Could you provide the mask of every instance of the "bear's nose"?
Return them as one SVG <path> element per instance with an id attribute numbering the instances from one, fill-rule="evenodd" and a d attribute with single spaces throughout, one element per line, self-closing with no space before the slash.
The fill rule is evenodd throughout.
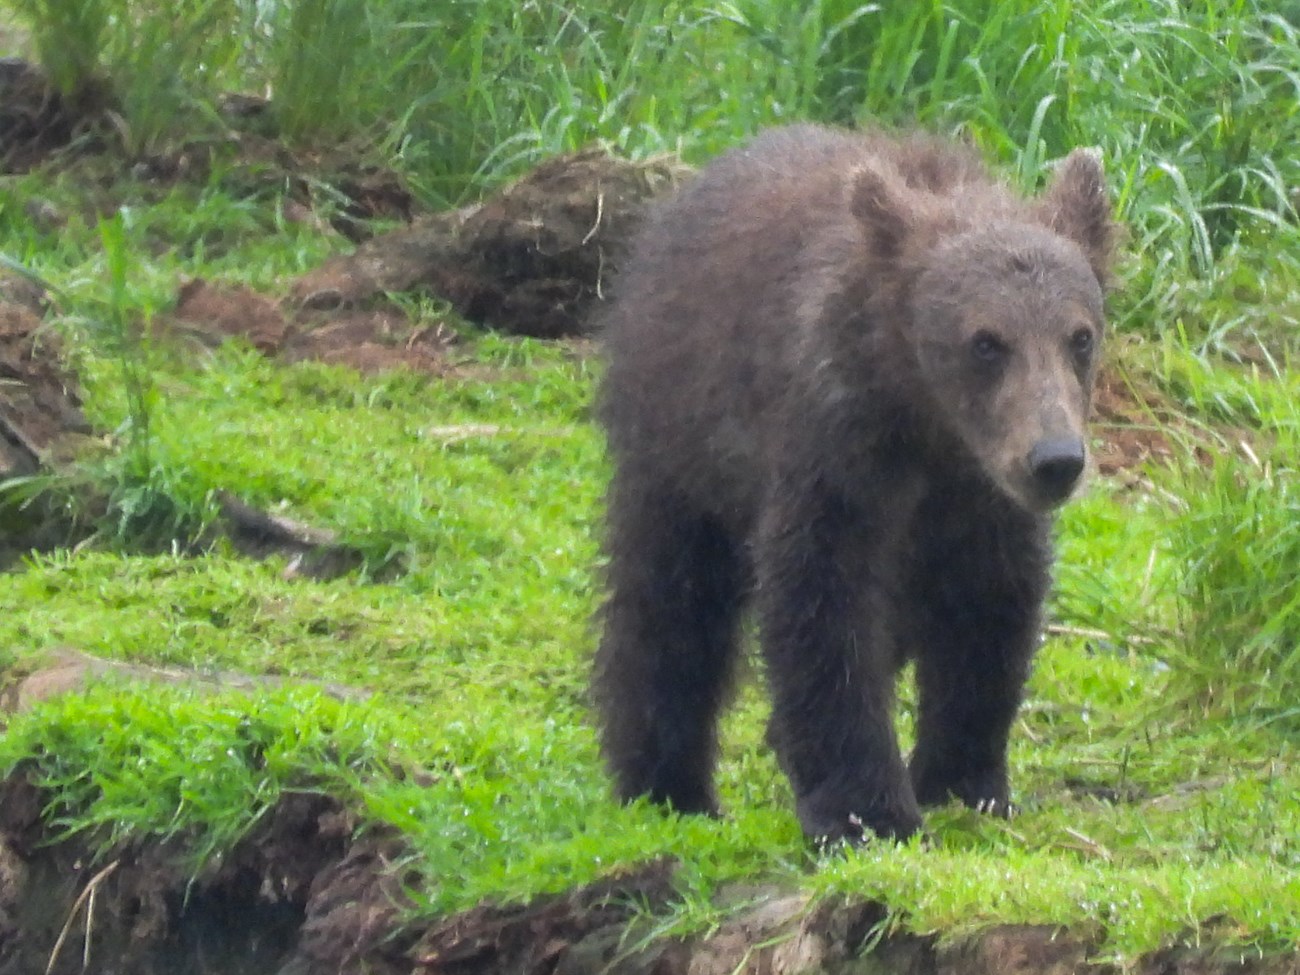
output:
<path id="1" fill-rule="evenodd" d="M 1029 456 L 1029 466 L 1036 483 L 1046 496 L 1053 500 L 1062 500 L 1070 493 L 1084 468 L 1086 456 L 1083 441 L 1077 438 L 1050 438 L 1039 441 L 1032 449 Z"/>

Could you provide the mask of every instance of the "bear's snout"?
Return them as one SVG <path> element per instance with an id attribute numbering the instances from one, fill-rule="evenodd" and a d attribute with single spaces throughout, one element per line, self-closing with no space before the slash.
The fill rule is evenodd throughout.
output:
<path id="1" fill-rule="evenodd" d="M 1041 440 L 1033 446 L 1028 458 L 1029 467 L 1037 488 L 1046 498 L 1053 502 L 1063 501 L 1070 495 L 1084 468 L 1086 460 L 1086 449 L 1082 439 L 1075 437 L 1054 437 Z"/>

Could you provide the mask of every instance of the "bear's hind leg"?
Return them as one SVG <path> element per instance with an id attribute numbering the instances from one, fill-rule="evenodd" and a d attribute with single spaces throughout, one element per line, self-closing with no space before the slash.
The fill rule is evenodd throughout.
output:
<path id="1" fill-rule="evenodd" d="M 619 796 L 626 801 L 645 795 L 680 812 L 718 812 L 711 779 L 716 755 L 716 725 L 736 656 L 738 615 L 746 581 L 739 547 L 716 521 L 693 511 L 666 491 L 626 490 L 617 477 L 610 497 L 608 595 L 603 611 L 603 634 L 597 653 L 594 686 L 602 733 L 602 751 L 614 775 Z"/>

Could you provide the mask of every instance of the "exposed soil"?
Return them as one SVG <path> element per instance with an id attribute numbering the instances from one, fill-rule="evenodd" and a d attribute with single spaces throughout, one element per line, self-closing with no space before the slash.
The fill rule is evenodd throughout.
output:
<path id="1" fill-rule="evenodd" d="M 285 793 L 231 853 L 192 876 L 180 866 L 181 843 L 120 846 L 94 858 L 84 839 L 51 842 L 41 815 L 46 800 L 21 770 L 0 784 L 0 975 L 103 973 L 230 975 L 496 975 L 708 975 L 824 973 L 927 975 L 1063 975 L 1117 972 L 1113 965 L 1096 960 L 1089 942 L 1047 926 L 994 926 L 957 943 L 941 943 L 932 937 L 879 931 L 885 912 L 870 902 L 830 901 L 818 904 L 771 887 L 727 892 L 741 907 L 714 932 L 685 939 L 654 935 L 653 918 L 671 906 L 674 864 L 660 860 L 565 893 L 540 897 L 526 905 L 485 905 L 441 918 L 417 918 L 407 891 L 437 879 L 418 875 L 399 837 L 380 829 L 358 834 L 356 818 L 338 800 L 312 792 Z M 1296 975 L 1297 956 L 1247 960 L 1179 947 L 1154 953 L 1133 966 L 1137 975 Z"/>
<path id="2" fill-rule="evenodd" d="M 1092 429 L 1099 437 L 1095 459 L 1098 471 L 1107 476 L 1119 475 L 1132 477 L 1149 463 L 1167 463 L 1174 457 L 1174 451 L 1165 431 L 1167 424 L 1175 421 L 1171 411 L 1167 409 L 1158 391 L 1132 383 L 1127 375 L 1113 369 L 1103 369 L 1094 392 Z"/>
<path id="3" fill-rule="evenodd" d="M 0 482 L 30 476 L 71 456 L 92 432 L 82 412 L 76 380 L 63 363 L 58 337 L 43 327 L 39 316 L 45 297 L 26 280 L 0 271 Z M 0 568 L 29 551 L 76 542 L 78 527 L 69 524 L 45 499 L 37 497 L 20 504 L 0 505 Z"/>
<path id="4" fill-rule="evenodd" d="M 291 293 L 304 309 L 355 306 L 388 292 L 423 292 L 448 300 L 464 318 L 510 333 L 549 338 L 586 333 L 589 303 L 600 294 L 649 198 L 673 186 L 687 170 L 669 159 L 635 164 L 594 149 L 550 160 L 482 204 L 467 209 L 420 218 L 406 228 L 372 239 L 353 254 L 332 259 L 295 282 Z"/>
<path id="5" fill-rule="evenodd" d="M 181 285 L 175 310 L 156 326 L 162 336 L 187 336 L 211 347 L 231 338 L 241 338 L 263 353 L 290 362 L 312 360 L 347 366 L 367 374 L 401 368 L 441 375 L 448 370 L 447 354 L 455 339 L 455 332 L 443 325 L 415 324 L 394 307 L 286 311 L 282 304 L 244 287 L 224 286 L 197 279 Z"/>
<path id="6" fill-rule="evenodd" d="M 19 58 L 0 58 L 0 173 L 25 170 L 45 159 L 53 152 L 83 137 L 93 142 L 94 131 L 105 119 L 105 112 L 112 106 L 112 99 L 104 85 L 89 83 L 80 91 L 65 96 L 54 89 L 40 69 Z"/>
<path id="7" fill-rule="evenodd" d="M 91 431 L 83 415 L 75 378 L 62 362 L 60 344 L 56 335 L 42 327 L 41 319 L 30 306 L 0 297 L 0 478 L 33 473 L 61 446 L 69 435 L 85 435 Z M 0 279 L 0 294 L 3 294 L 4 279 Z"/>

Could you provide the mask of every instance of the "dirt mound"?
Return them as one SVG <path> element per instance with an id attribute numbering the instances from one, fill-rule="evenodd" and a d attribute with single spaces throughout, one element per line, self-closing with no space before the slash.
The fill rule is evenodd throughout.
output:
<path id="1" fill-rule="evenodd" d="M 212 284 L 202 279 L 187 281 L 180 287 L 174 312 L 162 322 L 163 335 L 167 333 L 170 325 L 176 325 L 179 332 L 214 346 L 227 339 L 241 337 L 261 352 L 274 355 L 280 351 L 288 333 L 288 322 L 272 300 L 244 287 L 224 287 Z"/>
<path id="2" fill-rule="evenodd" d="M 104 118 L 111 101 L 105 88 L 98 84 L 88 84 L 80 91 L 67 96 L 58 92 L 39 68 L 21 58 L 0 58 L 0 173 L 21 172 L 40 162 L 53 151 L 68 145 L 77 138 L 92 131 Z"/>
<path id="3" fill-rule="evenodd" d="M 687 170 L 675 161 L 629 162 L 595 149 L 550 160 L 478 207 L 419 218 L 410 226 L 372 239 L 350 255 L 334 258 L 297 280 L 291 292 L 301 307 L 317 309 L 356 305 L 388 292 L 422 291 L 448 300 L 464 318 L 514 334 L 549 337 L 584 334 L 589 303 L 600 294 L 649 198 L 674 186 Z"/>
<path id="4" fill-rule="evenodd" d="M 57 453 L 69 434 L 88 434 L 91 430 L 81 410 L 81 401 L 72 373 L 64 366 L 57 336 L 45 328 L 31 307 L 0 298 L 0 479 L 34 473 L 51 454 Z"/>
<path id="5" fill-rule="evenodd" d="M 76 380 L 64 363 L 57 335 L 44 328 L 37 314 L 44 302 L 44 294 L 24 279 L 0 272 L 0 483 L 33 475 L 70 457 L 92 431 L 83 414 Z M 70 523 L 55 503 L 41 497 L 26 499 L 17 493 L 0 497 L 0 569 L 6 568 L 30 551 L 70 544 L 82 537 L 80 527 Z"/>

